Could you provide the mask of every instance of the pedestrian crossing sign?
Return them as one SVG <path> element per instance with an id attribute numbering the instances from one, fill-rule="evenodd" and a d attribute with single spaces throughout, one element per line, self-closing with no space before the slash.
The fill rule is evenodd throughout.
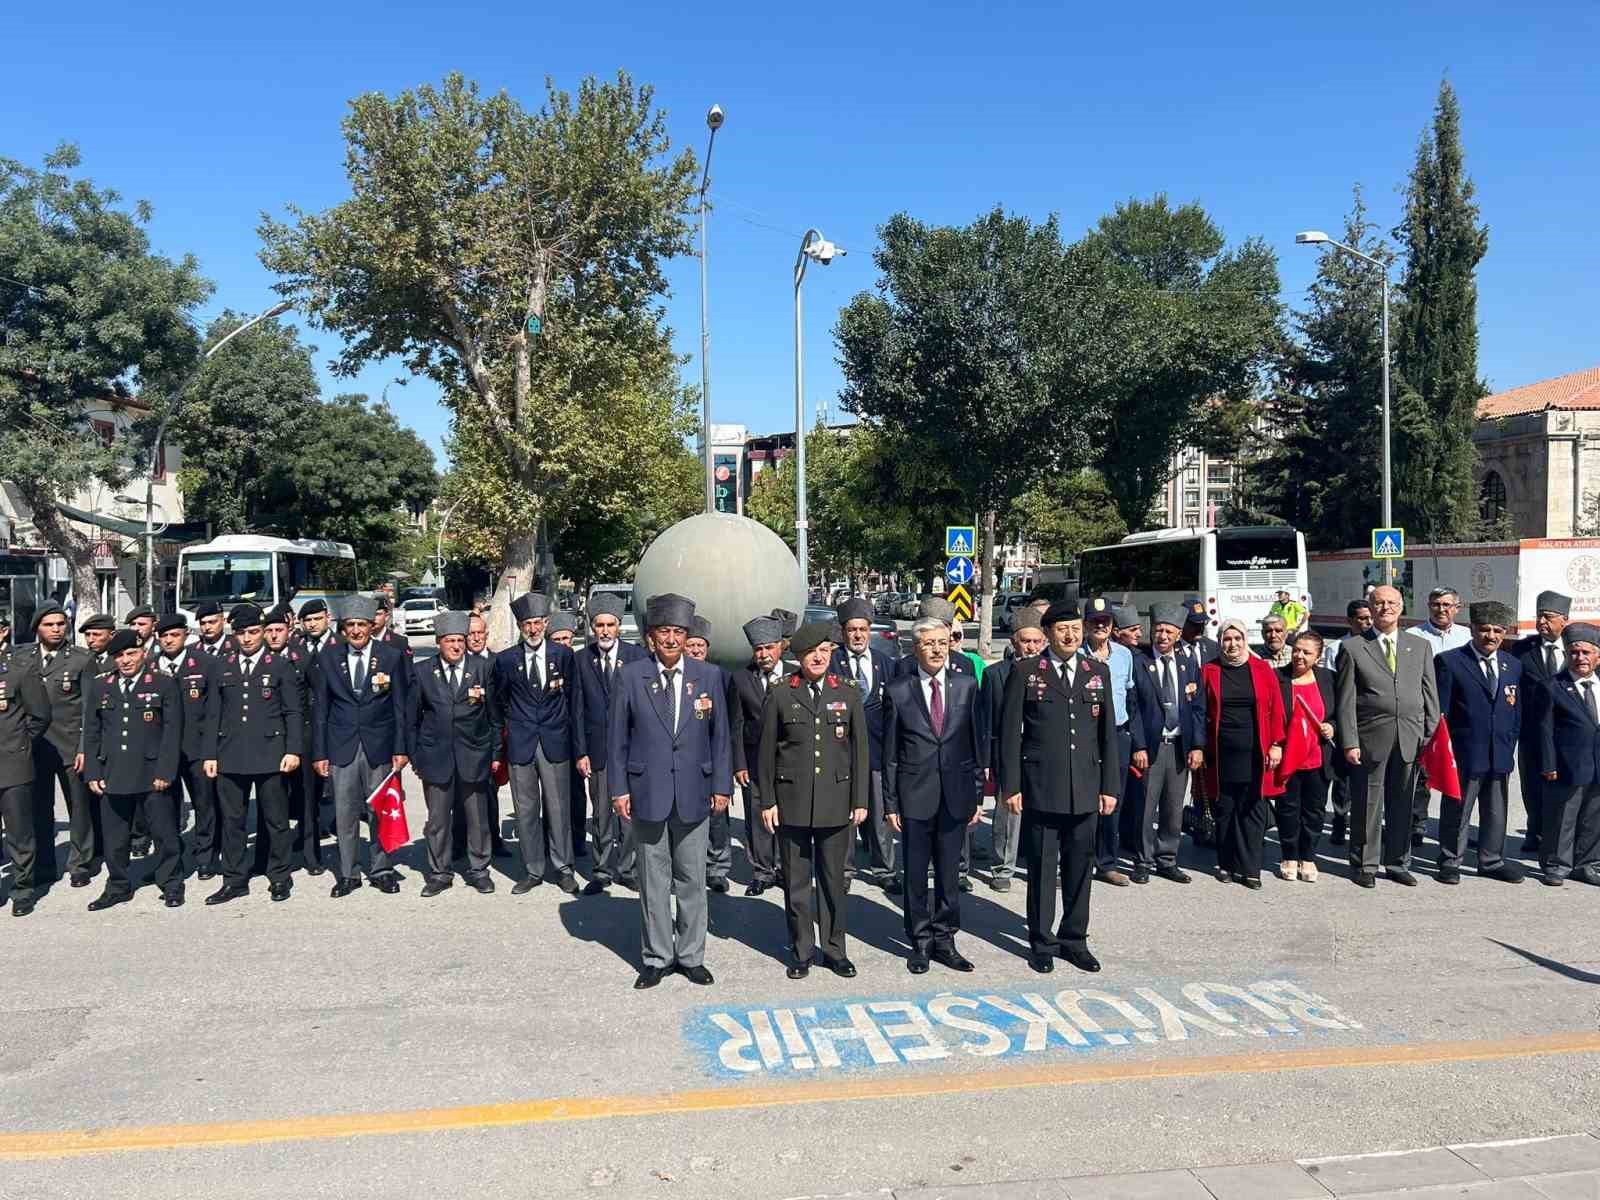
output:
<path id="1" fill-rule="evenodd" d="M 946 558 L 963 557 L 971 558 L 975 552 L 975 526 L 947 526 L 945 552 Z"/>
<path id="2" fill-rule="evenodd" d="M 1380 528 L 1372 530 L 1372 558 L 1376 560 L 1401 559 L 1405 557 L 1405 532 L 1403 528 Z"/>

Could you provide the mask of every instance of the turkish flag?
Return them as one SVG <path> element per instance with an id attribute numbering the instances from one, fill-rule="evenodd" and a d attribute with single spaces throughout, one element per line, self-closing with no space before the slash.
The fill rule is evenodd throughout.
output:
<path id="1" fill-rule="evenodd" d="M 1279 786 L 1285 786 L 1290 777 L 1302 770 L 1320 767 L 1322 761 L 1321 726 L 1297 688 L 1290 712 L 1285 744 L 1280 762 L 1274 773 Z"/>
<path id="2" fill-rule="evenodd" d="M 1418 759 L 1418 763 L 1431 787 L 1440 791 L 1441 795 L 1457 802 L 1461 800 L 1461 788 L 1456 760 L 1446 720 L 1440 719 L 1434 734 Z"/>
<path id="3" fill-rule="evenodd" d="M 508 733 L 503 730 L 501 746 L 497 760 L 499 767 L 491 772 L 491 779 L 496 788 L 504 786 L 509 782 Z"/>
<path id="4" fill-rule="evenodd" d="M 375 816 L 378 842 L 386 853 L 393 853 L 411 840 L 405 811 L 403 787 L 400 770 L 394 770 L 374 791 L 368 801 Z"/>

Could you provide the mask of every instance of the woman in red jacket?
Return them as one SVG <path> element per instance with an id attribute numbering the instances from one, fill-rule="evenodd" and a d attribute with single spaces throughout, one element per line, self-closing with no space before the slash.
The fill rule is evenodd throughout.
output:
<path id="1" fill-rule="evenodd" d="M 1268 796 L 1282 793 L 1272 774 L 1281 759 L 1286 726 L 1281 689 L 1276 673 L 1265 661 L 1249 652 L 1245 624 L 1236 618 L 1224 618 L 1219 627 L 1220 658 L 1201 669 L 1209 728 L 1205 768 L 1208 786 L 1215 801 L 1219 882 L 1235 879 L 1251 890 L 1260 889 L 1263 845 L 1268 818 Z"/>

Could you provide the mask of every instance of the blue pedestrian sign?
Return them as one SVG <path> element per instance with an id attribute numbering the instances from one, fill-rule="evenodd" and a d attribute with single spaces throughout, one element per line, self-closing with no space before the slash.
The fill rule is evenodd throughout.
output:
<path id="1" fill-rule="evenodd" d="M 1405 558 L 1405 532 L 1403 528 L 1372 529 L 1372 558 L 1376 560 L 1401 559 Z"/>
<path id="2" fill-rule="evenodd" d="M 945 575 L 947 580 L 950 584 L 959 586 L 967 584 L 974 578 L 975 570 L 971 557 L 958 556 L 948 559 Z"/>
<path id="3" fill-rule="evenodd" d="M 946 536 L 945 553 L 947 557 L 971 557 L 975 554 L 976 540 L 976 530 L 974 526 L 946 526 Z"/>

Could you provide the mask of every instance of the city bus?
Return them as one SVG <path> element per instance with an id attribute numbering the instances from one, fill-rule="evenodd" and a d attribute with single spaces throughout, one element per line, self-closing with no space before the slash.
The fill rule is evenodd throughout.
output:
<path id="1" fill-rule="evenodd" d="M 215 601 L 226 611 L 231 605 L 247 601 L 269 609 L 287 601 L 296 610 L 313 597 L 325 598 L 333 608 L 335 600 L 358 592 L 357 564 L 350 544 L 317 539 L 293 539 L 243 534 L 216 536 L 212 541 L 183 547 L 178 554 L 178 610 L 193 623 L 195 605 L 202 601 Z"/>
<path id="2" fill-rule="evenodd" d="M 1163 529 L 1132 534 L 1118 543 L 1084 550 L 1079 556 L 1079 584 L 1083 597 L 1103 595 L 1138 608 L 1141 618 L 1148 618 L 1152 603 L 1181 602 L 1186 595 L 1198 595 L 1206 605 L 1208 635 L 1214 637 L 1221 617 L 1238 617 L 1245 622 L 1255 643 L 1260 620 L 1266 616 L 1281 589 L 1309 609 L 1308 561 L 1303 534 L 1288 526 L 1252 526 L 1199 529 Z"/>

